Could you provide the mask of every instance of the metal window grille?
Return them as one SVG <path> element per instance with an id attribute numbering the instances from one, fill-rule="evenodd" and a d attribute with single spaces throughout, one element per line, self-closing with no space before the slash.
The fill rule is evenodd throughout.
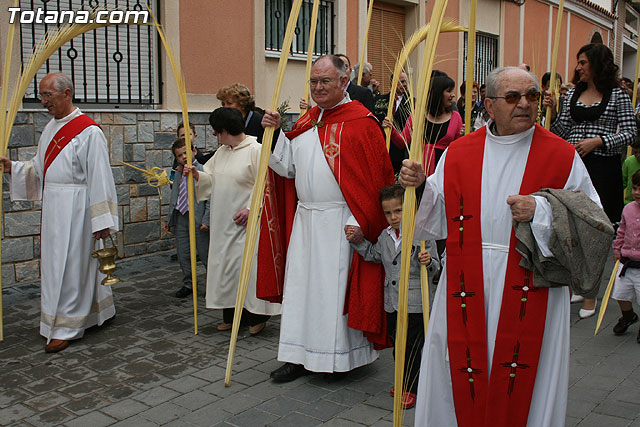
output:
<path id="1" fill-rule="evenodd" d="M 157 83 L 160 79 L 157 63 L 157 40 L 154 25 L 114 25 L 87 32 L 68 42 L 48 59 L 38 72 L 29 87 L 23 99 L 25 103 L 38 102 L 38 82 L 47 74 L 53 72 L 62 72 L 70 76 L 75 84 L 75 103 L 105 105 L 122 104 L 132 107 L 139 105 L 150 105 L 160 103 L 160 91 Z M 71 10 L 112 9 L 146 11 L 146 1 L 133 0 L 20 0 L 20 9 L 33 11 L 40 7 L 44 10 L 67 11 Z M 21 47 L 22 63 L 26 64 L 30 60 L 34 48 L 43 38 L 48 31 L 54 30 L 59 24 L 32 24 L 21 24 Z M 149 4 L 157 17 L 157 8 L 152 0 Z"/>
<path id="2" fill-rule="evenodd" d="M 284 36 L 292 5 L 292 0 L 265 0 L 265 50 L 269 51 L 280 52 L 282 47 Z M 334 2 L 325 0 L 320 1 L 314 48 L 314 55 L 322 55 L 334 52 Z M 306 54 L 307 50 L 313 4 L 313 0 L 306 0 L 302 3 L 290 53 L 297 54 Z"/>
<path id="3" fill-rule="evenodd" d="M 485 78 L 498 64 L 498 37 L 492 35 L 480 33 L 476 33 L 476 50 L 474 76 L 474 80 L 480 85 L 485 83 Z M 468 45 L 468 35 L 465 31 L 464 36 L 464 65 L 463 76 L 466 76 L 466 69 Z"/>

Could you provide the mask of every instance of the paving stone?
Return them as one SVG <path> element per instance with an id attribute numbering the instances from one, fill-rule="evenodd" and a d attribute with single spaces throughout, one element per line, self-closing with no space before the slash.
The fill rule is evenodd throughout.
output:
<path id="1" fill-rule="evenodd" d="M 364 425 L 362 424 L 340 418 L 332 418 L 334 419 L 330 420 L 323 424 L 327 427 L 359 427 Z M 390 423 L 386 424 L 390 427 L 392 427 L 393 423 Z M 377 423 L 373 425 L 377 425 Z"/>
<path id="2" fill-rule="evenodd" d="M 136 401 L 132 399 L 126 399 L 111 405 L 101 408 L 100 411 L 118 420 L 122 420 L 146 411 L 150 407 L 140 402 Z"/>
<path id="3" fill-rule="evenodd" d="M 390 412 L 382 409 L 363 404 L 359 404 L 352 407 L 344 412 L 340 413 L 340 417 L 349 420 L 356 422 L 362 423 L 366 425 L 370 425 L 382 418 Z"/>
<path id="4" fill-rule="evenodd" d="M 166 402 L 139 414 L 142 417 L 158 424 L 164 424 L 170 421 L 180 418 L 186 414 L 190 413 L 191 410 L 170 402 Z"/>
<path id="5" fill-rule="evenodd" d="M 300 408 L 298 412 L 321 420 L 326 421 L 343 412 L 348 409 L 348 407 L 332 402 L 325 400 L 317 400 L 304 407 Z"/>
<path id="6" fill-rule="evenodd" d="M 158 424 L 152 422 L 147 420 L 140 416 L 135 416 L 111 425 L 114 427 L 156 427 Z"/>
<path id="7" fill-rule="evenodd" d="M 61 392 L 71 396 L 71 397 L 76 398 L 80 397 L 85 395 L 102 389 L 102 386 L 92 381 L 83 381 L 68 387 L 60 389 Z"/>
<path id="8" fill-rule="evenodd" d="M 368 394 L 352 390 L 342 389 L 328 394 L 323 398 L 330 401 L 346 406 L 352 406 L 356 404 L 361 403 L 370 398 Z"/>
<path id="9" fill-rule="evenodd" d="M 139 393 L 140 391 L 133 387 L 126 384 L 118 384 L 118 385 L 110 387 L 100 392 L 99 391 L 99 395 L 112 402 L 116 402 Z"/>
<path id="10" fill-rule="evenodd" d="M 193 373 L 192 376 L 194 376 L 207 381 L 216 381 L 222 378 L 224 378 L 225 374 L 225 369 L 221 367 L 217 366 L 212 366 Z"/>
<path id="11" fill-rule="evenodd" d="M 284 393 L 285 396 L 308 403 L 316 401 L 321 398 L 329 394 L 329 391 L 313 386 L 306 384 L 302 384 Z"/>
<path id="12" fill-rule="evenodd" d="M 95 427 L 100 427 L 107 426 L 112 424 L 117 420 L 100 412 L 95 411 L 82 416 L 75 419 L 71 421 L 66 422 L 65 426 L 72 427 L 84 427 L 88 426 Z"/>
<path id="13" fill-rule="evenodd" d="M 176 404 L 186 408 L 193 411 L 201 408 L 206 405 L 208 405 L 219 400 L 220 398 L 214 395 L 205 392 L 201 390 L 195 390 L 177 397 L 171 401 Z"/>
<path id="14" fill-rule="evenodd" d="M 632 403 L 618 401 L 613 399 L 604 399 L 593 411 L 593 412 L 605 415 L 609 415 L 633 420 L 640 416 L 640 405 Z"/>
<path id="15" fill-rule="evenodd" d="M 133 397 L 136 400 L 150 406 L 154 406 L 172 399 L 179 395 L 178 393 L 172 390 L 162 387 L 157 387 L 141 393 Z"/>
<path id="16" fill-rule="evenodd" d="M 4 423 L 9 423 L 29 417 L 36 412 L 21 404 L 17 404 L 7 408 L 0 410 L 0 419 Z"/>
<path id="17" fill-rule="evenodd" d="M 281 417 L 296 411 L 300 408 L 307 405 L 306 403 L 287 397 L 283 396 L 278 396 L 257 406 L 257 409 L 276 415 Z"/>
<path id="18" fill-rule="evenodd" d="M 248 369 L 233 375 L 234 381 L 250 386 L 269 380 L 269 374 L 255 369 Z"/>
<path id="19" fill-rule="evenodd" d="M 39 413 L 25 420 L 29 425 L 38 426 L 50 426 L 54 425 L 56 426 L 61 425 L 73 418 L 72 415 L 58 408 L 53 408 L 43 412 Z"/>
<path id="20" fill-rule="evenodd" d="M 389 411 L 393 411 L 393 407 L 394 403 L 393 401 L 393 397 L 391 397 L 389 392 L 385 391 L 382 391 L 377 394 L 373 396 L 371 396 L 363 402 L 367 405 L 372 406 Z"/>
<path id="21" fill-rule="evenodd" d="M 205 406 L 186 415 L 180 419 L 197 426 L 208 427 L 222 421 L 229 419 L 232 415 L 216 406 L 213 406 L 217 403 L 213 403 Z"/>
<path id="22" fill-rule="evenodd" d="M 51 392 L 26 400 L 24 404 L 38 411 L 43 411 L 55 406 L 57 406 L 69 401 L 69 397 L 63 396 L 57 392 Z"/>
<path id="23" fill-rule="evenodd" d="M 277 420 L 277 417 L 271 414 L 261 411 L 257 409 L 253 408 L 233 417 L 228 420 L 229 424 L 240 427 L 255 427 L 264 426 L 268 425 Z"/>
<path id="24" fill-rule="evenodd" d="M 269 424 L 270 426 L 277 427 L 310 427 L 319 425 L 324 423 L 320 420 L 295 412 L 287 415 Z"/>
<path id="25" fill-rule="evenodd" d="M 611 427 L 625 427 L 629 425 L 629 420 L 612 416 L 599 414 L 595 413 L 591 413 L 577 425 L 580 427 L 604 427 L 602 426 Z"/>
<path id="26" fill-rule="evenodd" d="M 32 393 L 37 394 L 41 394 L 58 389 L 59 388 L 68 385 L 67 383 L 59 379 L 55 378 L 44 378 L 44 379 L 32 382 L 22 386 L 23 388 Z"/>
<path id="27" fill-rule="evenodd" d="M 105 406 L 110 403 L 106 400 L 94 395 L 87 395 L 76 399 L 75 399 L 63 405 L 63 408 L 74 413 L 78 415 L 83 415 Z"/>
<path id="28" fill-rule="evenodd" d="M 209 382 L 190 376 L 187 376 L 164 384 L 164 388 L 165 387 L 172 389 L 181 393 L 186 393 L 192 391 L 209 384 Z"/>
<path id="29" fill-rule="evenodd" d="M 148 390 L 156 387 L 170 381 L 169 379 L 159 375 L 153 373 L 149 373 L 149 374 L 141 376 L 133 377 L 127 380 L 126 383 L 138 388 L 142 390 Z"/>
<path id="30" fill-rule="evenodd" d="M 6 408 L 10 405 L 17 403 L 27 403 L 26 400 L 33 396 L 32 395 L 21 390 L 17 389 L 4 389 L 0 394 L 0 408 Z M 1 414 L 0 417 L 1 420 Z"/>

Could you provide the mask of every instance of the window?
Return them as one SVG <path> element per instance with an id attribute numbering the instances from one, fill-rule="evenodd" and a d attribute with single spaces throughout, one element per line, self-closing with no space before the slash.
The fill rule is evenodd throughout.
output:
<path id="1" fill-rule="evenodd" d="M 495 68 L 497 67 L 498 61 L 498 38 L 492 35 L 480 33 L 476 33 L 476 52 L 475 59 L 474 80 L 480 85 L 484 84 L 486 76 Z M 464 58 L 463 75 L 466 79 L 466 69 L 468 45 L 468 35 L 465 31 L 464 36 Z"/>
<path id="2" fill-rule="evenodd" d="M 86 104 L 123 104 L 129 107 L 160 103 L 158 85 L 156 31 L 154 25 L 114 25 L 87 32 L 71 40 L 49 58 L 38 72 L 24 96 L 25 103 L 37 102 L 38 88 L 37 83 L 48 73 L 60 71 L 70 76 L 75 85 L 75 97 L 74 102 Z M 21 10 L 35 10 L 39 8 L 51 11 L 90 10 L 95 7 L 99 9 L 146 10 L 146 0 L 20 0 Z M 21 27 L 21 47 L 22 63 L 26 64 L 30 60 L 34 46 L 40 42 L 48 31 L 55 30 L 57 24 L 23 23 Z M 153 2 L 149 2 L 155 15 L 157 11 Z"/>
<path id="3" fill-rule="evenodd" d="M 292 0 L 265 0 L 265 51 L 281 52 L 284 36 L 292 5 Z M 319 9 L 314 48 L 314 55 L 322 55 L 334 52 L 334 6 L 333 1 L 321 0 Z M 291 48 L 291 54 L 306 54 L 307 50 L 313 4 L 313 0 L 303 0 Z"/>

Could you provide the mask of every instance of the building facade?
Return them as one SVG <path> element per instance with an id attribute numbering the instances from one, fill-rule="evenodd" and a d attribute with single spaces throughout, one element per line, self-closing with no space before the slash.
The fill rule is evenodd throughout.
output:
<path id="1" fill-rule="evenodd" d="M 59 70 L 72 75 L 76 86 L 76 104 L 101 125 L 108 139 L 118 196 L 121 227 L 117 240 L 122 256 L 129 257 L 173 248 L 173 238 L 161 228 L 167 213 L 169 190 L 150 187 L 142 174 L 121 164 L 121 160 L 142 168 L 170 167 L 173 159 L 170 147 L 175 138 L 177 124 L 181 121 L 179 98 L 170 63 L 152 27 L 119 25 L 79 36 L 53 55 L 37 76 Z M 220 87 L 236 82 L 247 84 L 261 108 L 270 106 L 284 29 L 292 0 L 239 0 L 233 1 L 157 0 L 150 5 L 165 29 L 185 79 L 191 122 L 196 124 L 198 147 L 210 152 L 218 146 L 208 123 L 208 114 L 220 104 L 215 95 Z M 497 66 L 527 63 L 538 76 L 549 69 L 557 9 L 557 0 L 478 0 L 477 16 L 476 80 L 483 82 L 488 71 Z M 566 81 L 570 79 L 579 47 L 595 39 L 612 47 L 625 76 L 633 76 L 637 46 L 638 11 L 629 3 L 600 0 L 566 0 L 557 69 Z M 396 56 L 410 36 L 430 19 L 432 3 L 420 0 L 375 0 L 366 58 L 373 64 L 375 78 L 381 83 L 382 92 L 387 91 Z M 35 280 L 39 277 L 40 202 L 9 202 L 6 176 L 3 188 L 2 268 L 4 285 Z M 314 54 L 346 53 L 357 64 L 364 39 L 368 4 L 366 0 L 322 0 Z M 14 160 L 29 160 L 34 154 L 39 135 L 50 116 L 37 104 L 37 84 L 35 80 L 24 98 L 23 107 L 15 121 L 8 154 Z M 303 93 L 312 0 L 305 0 L 291 51 L 280 102 L 287 101 L 292 115 L 298 113 L 298 102 Z M 459 86 L 464 77 L 467 39 L 465 33 L 441 34 L 434 66 L 452 76 Z M 13 47 L 10 81 L 14 83 L 34 44 L 56 24 L 24 23 L 20 24 Z M 43 8 L 64 10 L 89 8 L 87 4 L 142 11 L 145 3 L 136 0 L 64 1 L 20 0 L 22 12 Z M 445 17 L 466 26 L 468 22 L 470 0 L 450 0 Z M 0 8 L 0 55 L 4 61 L 10 14 L 7 7 Z M 424 47 L 420 47 L 411 57 L 406 71 L 413 80 L 417 75 Z"/>

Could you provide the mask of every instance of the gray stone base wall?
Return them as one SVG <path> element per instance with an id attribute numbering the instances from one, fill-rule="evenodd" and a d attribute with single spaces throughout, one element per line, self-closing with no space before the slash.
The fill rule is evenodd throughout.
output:
<path id="1" fill-rule="evenodd" d="M 182 120 L 181 113 L 172 111 L 110 112 L 82 110 L 102 127 L 109 143 L 110 159 L 118 197 L 118 207 L 121 231 L 117 233 L 117 243 L 122 257 L 130 257 L 170 249 L 176 245 L 173 236 L 163 230 L 162 223 L 166 219 L 170 194 L 169 186 L 162 187 L 159 195 L 158 188 L 149 186 L 143 174 L 120 163 L 124 161 L 143 169 L 160 167 L 170 171 L 174 158 L 170 148 L 176 138 L 176 127 Z M 10 202 L 8 179 L 5 175 L 3 185 L 2 282 L 4 286 L 40 279 L 40 202 Z M 31 159 L 34 155 L 42 129 L 51 118 L 46 112 L 34 111 L 23 111 L 18 114 L 12 132 L 8 154 L 10 159 L 23 161 Z M 196 127 L 197 137 L 194 144 L 206 153 L 217 149 L 217 141 L 208 122 L 209 112 L 190 113 L 189 119 Z"/>

